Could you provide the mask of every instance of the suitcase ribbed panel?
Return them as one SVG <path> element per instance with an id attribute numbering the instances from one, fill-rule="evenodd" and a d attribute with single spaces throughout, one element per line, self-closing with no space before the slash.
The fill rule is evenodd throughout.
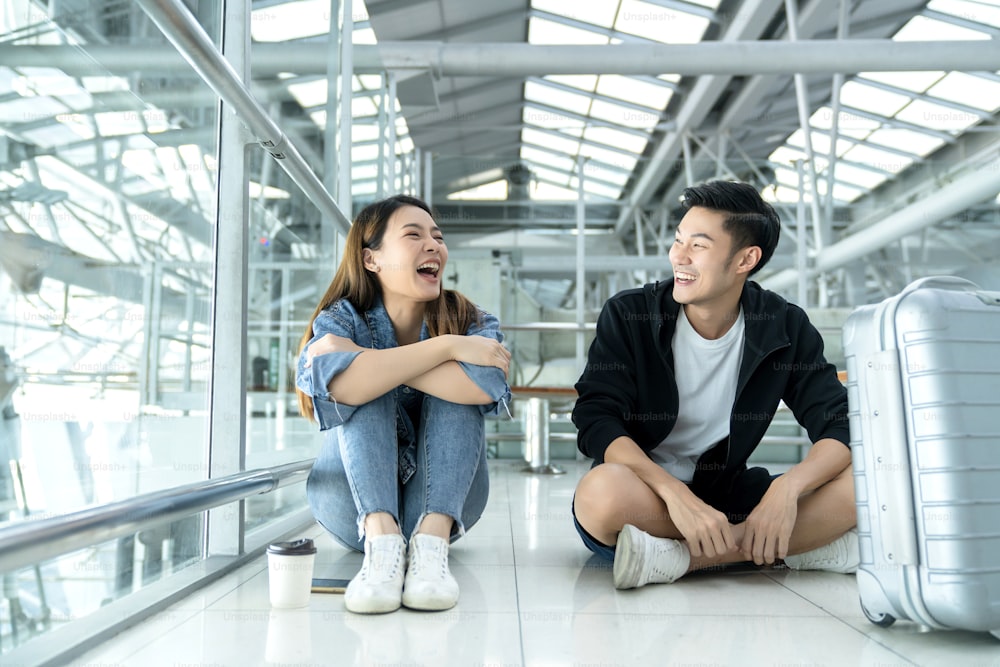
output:
<path id="1" fill-rule="evenodd" d="M 996 631 L 1000 628 L 1000 312 L 995 294 L 974 293 L 971 284 L 928 281 L 878 305 L 857 308 L 844 327 L 844 341 L 848 370 L 848 399 L 862 561 L 858 577 L 862 603 L 874 620 L 882 614 L 911 619 L 931 626 Z M 896 420 L 899 426 L 887 429 L 887 421 Z M 912 493 L 897 486 L 911 483 Z"/>

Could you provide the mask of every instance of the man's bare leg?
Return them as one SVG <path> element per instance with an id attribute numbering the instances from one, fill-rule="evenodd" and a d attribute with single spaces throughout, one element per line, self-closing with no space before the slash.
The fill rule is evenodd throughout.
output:
<path id="1" fill-rule="evenodd" d="M 683 540 L 683 537 L 671 521 L 665 503 L 637 475 L 624 465 L 606 463 L 594 468 L 586 474 L 577 487 L 574 505 L 577 520 L 586 531 L 601 543 L 614 545 L 623 526 L 628 523 L 653 536 Z M 828 544 L 854 526 L 856 521 L 853 480 L 850 467 L 830 482 L 800 499 L 796 523 L 789 543 L 789 554 L 798 554 Z M 731 563 L 752 561 L 752 555 L 736 549 L 711 556 L 692 556 L 688 572 Z M 733 535 L 738 546 L 742 544 L 745 524 L 732 525 Z"/>

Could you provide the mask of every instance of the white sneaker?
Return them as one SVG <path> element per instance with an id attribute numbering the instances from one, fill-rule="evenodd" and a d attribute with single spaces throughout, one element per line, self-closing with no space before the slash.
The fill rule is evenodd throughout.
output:
<path id="1" fill-rule="evenodd" d="M 784 562 L 789 568 L 797 570 L 822 570 L 847 574 L 856 573 L 860 559 L 857 528 L 853 528 L 829 544 L 803 553 L 785 557 Z"/>
<path id="2" fill-rule="evenodd" d="M 404 577 L 404 561 L 405 541 L 400 533 L 375 536 L 365 540 L 365 555 L 360 572 L 349 583 L 345 591 L 345 606 L 350 612 L 369 614 L 392 612 L 400 607 Z"/>
<path id="3" fill-rule="evenodd" d="M 457 582 L 451 574 L 448 565 L 449 544 L 447 540 L 432 535 L 416 533 L 412 536 L 409 545 L 408 562 L 402 596 L 402 604 L 411 609 L 426 610 L 445 610 L 455 606 L 459 596 L 459 588 Z"/>
<path id="4" fill-rule="evenodd" d="M 671 583 L 685 574 L 690 564 L 690 553 L 686 545 L 678 540 L 655 537 L 627 523 L 618 535 L 613 568 L 613 579 L 616 589 L 627 589 L 640 587 L 650 583 Z"/>

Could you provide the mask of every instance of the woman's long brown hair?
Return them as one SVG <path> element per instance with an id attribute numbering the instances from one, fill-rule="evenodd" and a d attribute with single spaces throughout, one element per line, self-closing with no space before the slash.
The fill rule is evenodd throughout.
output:
<path id="1" fill-rule="evenodd" d="M 382 291 L 376 275 L 365 268 L 363 260 L 363 249 L 377 250 L 381 247 L 390 216 L 403 206 L 415 206 L 434 216 L 426 202 L 408 195 L 396 195 L 368 205 L 358 213 L 347 236 L 342 260 L 333 279 L 314 312 L 300 342 L 299 355 L 313 336 L 313 322 L 320 313 L 340 299 L 347 299 L 358 312 L 365 312 L 372 308 Z M 479 319 L 478 308 L 458 291 L 442 289 L 438 298 L 426 304 L 425 319 L 431 337 L 446 334 L 465 334 L 470 326 Z M 296 387 L 300 413 L 311 420 L 315 419 L 312 398 Z"/>

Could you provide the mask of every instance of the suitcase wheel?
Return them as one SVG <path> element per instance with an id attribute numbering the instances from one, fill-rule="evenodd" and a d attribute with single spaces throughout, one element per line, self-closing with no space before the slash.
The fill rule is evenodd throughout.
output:
<path id="1" fill-rule="evenodd" d="M 880 627 L 890 627 L 896 620 L 896 618 L 889 614 L 884 613 L 874 614 L 870 612 L 862 603 L 861 607 L 864 614 L 869 621 Z"/>

